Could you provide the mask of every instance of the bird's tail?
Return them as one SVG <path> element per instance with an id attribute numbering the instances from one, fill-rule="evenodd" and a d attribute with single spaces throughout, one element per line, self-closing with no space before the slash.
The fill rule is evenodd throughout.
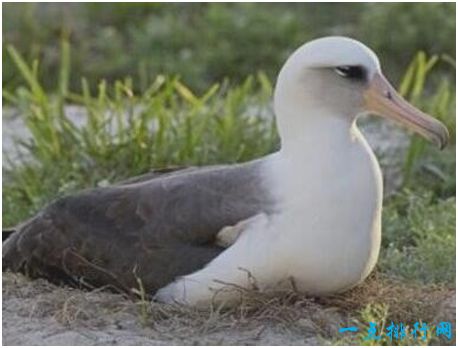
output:
<path id="1" fill-rule="evenodd" d="M 28 266 L 39 263 L 40 256 L 46 255 L 51 259 L 52 244 L 43 237 L 43 232 L 49 228 L 46 220 L 38 215 L 14 228 L 9 228 L 2 231 L 2 270 L 9 270 L 15 272 L 29 273 L 33 274 L 41 268 L 39 266 L 35 271 Z"/>
<path id="2" fill-rule="evenodd" d="M 15 229 L 7 229 L 2 231 L 2 270 L 4 271 L 7 269 L 16 270 L 20 264 L 14 261 L 19 259 L 20 254 L 17 248 L 17 241 L 19 236 L 19 232 Z"/>
<path id="3" fill-rule="evenodd" d="M 16 228 L 3 230 L 2 259 L 2 271 L 8 270 L 17 273 L 22 273 L 32 278 L 43 277 L 54 283 L 59 284 L 63 283 L 86 288 L 93 288 L 110 285 L 112 289 L 118 292 L 131 293 L 131 286 L 127 286 L 117 275 L 87 259 L 71 246 L 78 246 L 79 242 L 66 236 L 64 232 L 55 226 L 51 218 L 46 218 L 39 214 Z"/>

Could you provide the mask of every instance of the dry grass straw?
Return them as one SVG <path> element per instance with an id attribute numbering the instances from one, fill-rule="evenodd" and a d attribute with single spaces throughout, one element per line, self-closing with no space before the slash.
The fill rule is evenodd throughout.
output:
<path id="1" fill-rule="evenodd" d="M 368 305 L 384 305 L 389 308 L 388 315 L 390 320 L 397 321 L 410 321 L 414 322 L 420 320 L 431 322 L 438 319 L 440 304 L 455 291 L 442 285 L 429 285 L 427 286 L 403 281 L 388 277 L 380 273 L 374 272 L 364 283 L 342 294 L 327 298 L 323 298 L 318 301 L 325 306 L 335 306 L 344 311 L 355 314 L 359 312 Z"/>
<path id="2" fill-rule="evenodd" d="M 145 307 L 145 298 L 134 301 L 123 295 L 111 293 L 105 289 L 98 289 L 89 292 L 71 288 L 54 286 L 43 280 L 31 281 L 22 276 L 9 273 L 3 275 L 3 296 L 30 300 L 31 304 L 28 308 L 30 316 L 39 317 L 52 316 L 63 325 L 95 328 L 119 321 L 134 320 L 145 330 L 164 339 L 187 338 L 191 333 L 205 335 L 226 330 L 234 330 L 241 329 L 260 336 L 266 327 L 305 337 L 315 337 L 318 343 L 328 343 L 343 338 L 337 331 L 342 327 L 355 324 L 364 329 L 363 312 L 367 306 L 383 305 L 387 310 L 386 317 L 382 318 L 385 322 L 403 322 L 410 325 L 419 320 L 432 324 L 440 321 L 449 320 L 455 323 L 454 301 L 450 312 L 444 318 L 444 301 L 453 297 L 454 290 L 436 286 L 423 287 L 418 285 L 409 285 L 376 273 L 356 288 L 339 295 L 323 298 L 308 297 L 293 290 L 261 292 L 257 290 L 236 289 L 240 294 L 240 303 L 232 307 L 213 306 L 210 310 L 200 310 L 195 308 L 154 303 Z"/>

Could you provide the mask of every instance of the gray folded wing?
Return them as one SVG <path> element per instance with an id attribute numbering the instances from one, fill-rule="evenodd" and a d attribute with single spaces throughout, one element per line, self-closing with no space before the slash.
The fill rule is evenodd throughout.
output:
<path id="1" fill-rule="evenodd" d="M 261 212 L 270 212 L 274 206 L 267 190 L 263 187 L 261 170 L 262 160 L 241 164 L 186 169 L 158 174 L 154 172 L 111 187 L 93 189 L 56 200 L 33 218 L 22 225 L 3 243 L 3 268 L 24 272 L 32 276 L 43 276 L 55 282 L 77 283 L 95 287 L 107 285 L 125 291 L 142 286 L 148 292 L 154 291 L 172 281 L 175 277 L 193 272 L 203 267 L 223 250 L 214 244 L 215 237 L 220 229 Z"/>

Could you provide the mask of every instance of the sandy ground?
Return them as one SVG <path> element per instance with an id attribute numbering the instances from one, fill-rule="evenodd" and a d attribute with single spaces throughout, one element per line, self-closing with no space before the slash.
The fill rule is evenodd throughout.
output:
<path id="1" fill-rule="evenodd" d="M 241 313 L 231 312 L 227 314 L 222 314 L 212 311 L 204 312 L 156 304 L 136 303 L 119 295 L 101 291 L 86 292 L 81 290 L 55 286 L 44 280 L 29 280 L 19 274 L 3 273 L 3 329 L 2 336 L 4 345 L 192 345 L 279 345 L 283 344 L 296 345 L 315 345 L 327 342 L 319 334 L 336 333 L 343 321 L 343 315 L 337 313 L 335 309 L 322 310 L 321 306 L 313 303 L 296 302 L 304 309 L 300 311 L 292 305 L 289 316 L 286 309 L 281 316 L 271 317 L 268 311 L 250 315 L 254 320 Z M 148 314 L 144 315 L 142 310 L 146 310 Z M 272 306 L 278 310 L 278 304 Z"/>
<path id="2" fill-rule="evenodd" d="M 8 272 L 3 274 L 2 319 L 2 337 L 4 345 L 194 345 L 307 345 L 328 344 L 330 338 L 340 338 L 338 329 L 349 322 L 348 313 L 334 306 L 319 304 L 312 299 L 298 298 L 275 299 L 256 305 L 243 306 L 233 310 L 197 312 L 193 309 L 180 308 L 126 299 L 122 296 L 104 291 L 86 291 L 53 285 L 43 280 L 31 280 Z M 377 122 L 364 122 L 363 130 L 378 156 L 384 170 L 386 191 L 392 190 L 399 182 L 398 165 L 407 143 L 407 138 L 403 132 L 389 124 Z M 3 110 L 3 151 L 14 156 L 13 137 L 26 138 L 30 135 L 14 110 Z M 455 320 L 455 299 L 453 291 L 444 298 L 440 298 L 440 313 L 446 313 Z M 79 107 L 71 107 L 67 109 L 70 118 L 79 124 L 84 124 L 84 112 Z M 442 308 L 449 308 L 448 313 Z"/>
<path id="3" fill-rule="evenodd" d="M 2 308 L 3 322 L 2 340 L 4 345 L 213 345 L 326 345 L 356 337 L 338 333 L 339 328 L 354 325 L 355 305 L 364 307 L 364 303 L 375 303 L 380 296 L 383 303 L 389 303 L 393 307 L 404 306 L 407 311 L 418 310 L 430 325 L 442 321 L 451 321 L 455 328 L 455 291 L 451 289 L 420 291 L 409 288 L 390 287 L 373 277 L 351 292 L 334 299 L 315 299 L 292 293 L 266 296 L 255 293 L 241 305 L 233 309 L 198 311 L 194 309 L 132 300 L 121 295 L 99 290 L 89 292 L 73 288 L 56 286 L 42 279 L 30 280 L 21 275 L 5 272 L 3 276 Z M 404 320 L 402 309 L 398 307 L 398 320 Z M 441 343 L 453 345 L 454 340 Z"/>

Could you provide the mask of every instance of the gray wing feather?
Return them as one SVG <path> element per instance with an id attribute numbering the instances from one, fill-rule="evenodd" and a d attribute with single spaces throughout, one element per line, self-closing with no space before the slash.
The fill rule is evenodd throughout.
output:
<path id="1" fill-rule="evenodd" d="M 89 190 L 56 200 L 36 216 L 22 225 L 3 243 L 3 267 L 27 273 L 32 276 L 43 276 L 55 282 L 80 283 L 97 287 L 107 285 L 126 291 L 138 287 L 139 280 L 149 293 L 169 283 L 177 276 L 190 273 L 201 268 L 219 254 L 223 249 L 214 243 L 216 235 L 224 226 L 233 225 L 258 213 L 271 211 L 273 204 L 268 192 L 263 186 L 260 173 L 262 160 L 242 164 L 185 169 L 166 173 L 153 173 L 109 187 Z"/>

